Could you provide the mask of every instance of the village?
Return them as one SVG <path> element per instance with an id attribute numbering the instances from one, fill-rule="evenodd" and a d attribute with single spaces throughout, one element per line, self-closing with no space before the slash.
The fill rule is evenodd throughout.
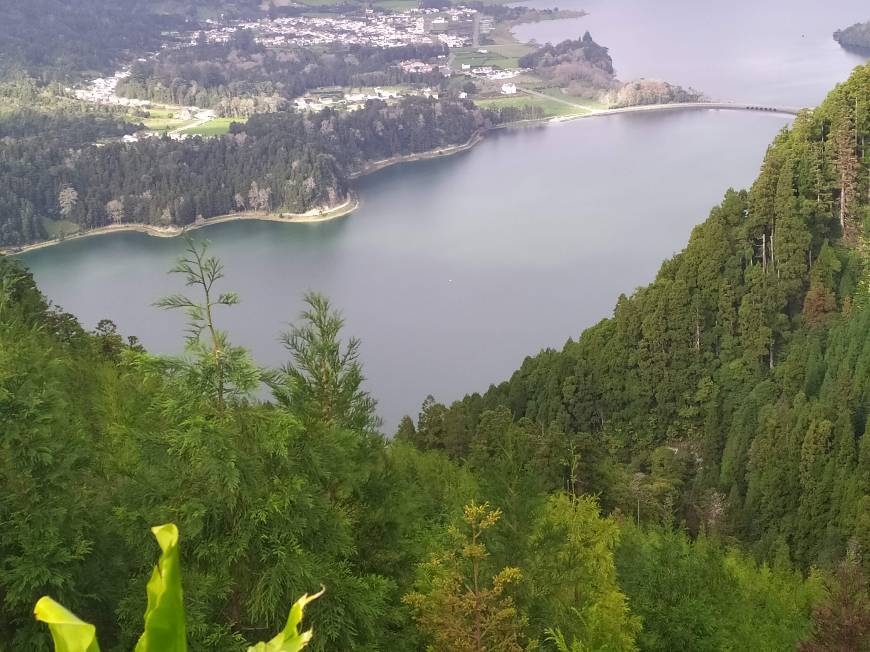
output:
<path id="1" fill-rule="evenodd" d="M 299 16 L 270 18 L 226 24 L 212 20 L 206 21 L 209 28 L 202 32 L 207 42 L 228 42 L 238 30 L 250 30 L 258 43 L 268 47 L 289 45 L 310 46 L 338 44 L 345 45 L 364 45 L 388 48 L 419 44 L 442 44 L 451 48 L 462 47 L 471 42 L 474 25 L 479 23 L 477 11 L 462 6 L 448 10 L 414 9 L 405 12 L 380 13 L 368 8 L 362 14 L 331 16 Z M 191 36 L 188 44 L 194 45 L 199 37 L 198 33 Z M 488 29 L 485 23 L 481 29 Z"/>
<path id="2" fill-rule="evenodd" d="M 429 84 L 406 84 L 388 87 L 325 87 L 312 89 L 300 96 L 285 99 L 280 107 L 305 112 L 316 112 L 329 108 L 341 111 L 358 111 L 373 99 L 393 104 L 408 96 L 421 96 L 436 99 L 445 94 L 461 99 L 472 99 L 481 106 L 494 108 L 529 103 L 542 105 L 549 114 L 575 113 L 580 109 L 562 100 L 550 89 L 547 96 L 529 89 L 531 71 L 519 67 L 517 56 L 530 50 L 527 46 L 496 39 L 494 44 L 490 36 L 496 27 L 492 18 L 474 9 L 462 5 L 445 9 L 415 8 L 392 12 L 365 9 L 349 14 L 264 17 L 257 20 L 235 21 L 208 19 L 197 30 L 164 33 L 165 41 L 160 50 L 147 56 L 154 59 L 166 50 L 192 47 L 204 43 L 228 43 L 240 29 L 247 32 L 257 43 L 268 48 L 359 46 L 391 48 L 413 45 L 444 45 L 446 52 L 428 60 L 410 59 L 393 64 L 406 73 L 429 75 Z M 132 63 L 111 76 L 94 79 L 85 88 L 67 89 L 68 93 L 79 100 L 123 108 L 131 122 L 144 124 L 145 129 L 124 138 L 128 143 L 158 135 L 180 140 L 196 136 L 216 136 L 227 132 L 232 122 L 245 122 L 245 117 L 220 117 L 215 110 L 193 106 L 166 105 L 118 95 L 119 82 L 130 76 Z M 448 83 L 433 84 L 432 73 Z"/>

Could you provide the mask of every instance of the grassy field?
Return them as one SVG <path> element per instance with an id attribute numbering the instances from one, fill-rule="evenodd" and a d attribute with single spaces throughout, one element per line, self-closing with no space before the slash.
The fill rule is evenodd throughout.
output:
<path id="1" fill-rule="evenodd" d="M 519 68 L 518 58 L 532 51 L 531 47 L 520 44 L 514 44 L 492 45 L 483 46 L 479 48 L 463 48 L 455 50 L 454 69 L 459 70 L 464 63 L 473 67 L 490 66 L 506 69 Z M 487 53 L 480 53 L 477 49 L 486 49 Z"/>
<path id="2" fill-rule="evenodd" d="M 609 108 L 609 105 L 592 98 L 584 98 L 576 97 L 563 93 L 561 88 L 555 87 L 546 87 L 544 88 L 535 88 L 540 92 L 555 98 L 560 98 L 567 101 L 591 107 L 591 108 L 600 110 Z"/>
<path id="3" fill-rule="evenodd" d="M 496 108 L 514 106 L 514 107 L 529 106 L 538 106 L 543 110 L 546 117 L 551 117 L 581 115 L 587 112 L 582 109 L 569 106 L 555 100 L 548 100 L 543 98 L 521 94 L 516 95 L 490 98 L 476 99 L 475 103 L 484 108 Z"/>
<path id="4" fill-rule="evenodd" d="M 142 123 L 146 129 L 153 131 L 167 131 L 177 129 L 193 122 L 192 120 L 181 120 L 174 117 L 177 113 L 181 111 L 181 107 L 177 107 L 168 105 L 154 105 L 146 110 L 150 117 L 143 118 L 131 113 L 125 117 L 126 121 L 136 124 Z"/>
<path id="5" fill-rule="evenodd" d="M 195 128 L 185 129 L 182 133 L 193 135 L 199 135 L 204 137 L 208 137 L 222 135 L 228 133 L 230 125 L 234 122 L 244 123 L 246 119 L 236 118 L 216 118 L 208 122 Z"/>
<path id="6" fill-rule="evenodd" d="M 189 120 L 185 121 L 169 118 L 155 118 L 135 119 L 131 120 L 135 123 L 140 122 L 145 125 L 146 129 L 153 131 L 167 131 L 177 129 L 194 121 Z"/>

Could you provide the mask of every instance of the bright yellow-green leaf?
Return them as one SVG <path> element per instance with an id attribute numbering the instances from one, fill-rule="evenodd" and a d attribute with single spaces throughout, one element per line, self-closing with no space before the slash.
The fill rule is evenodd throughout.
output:
<path id="1" fill-rule="evenodd" d="M 147 585 L 148 605 L 146 610 L 144 631 L 135 648 L 135 652 L 187 652 L 186 632 L 181 580 L 180 559 L 178 544 L 178 529 L 173 523 L 151 528 L 153 533 L 162 551 L 161 556 Z"/>
<path id="2" fill-rule="evenodd" d="M 100 652 L 96 637 L 95 627 L 83 621 L 48 596 L 44 596 L 35 605 L 34 613 L 37 620 L 46 623 L 49 627 L 55 646 L 55 652 Z"/>
<path id="3" fill-rule="evenodd" d="M 248 648 L 248 652 L 297 652 L 306 646 L 313 636 L 313 631 L 299 632 L 298 626 L 301 622 L 305 606 L 310 602 L 317 599 L 324 593 L 324 588 L 321 591 L 313 595 L 305 594 L 292 606 L 284 630 L 268 642 L 262 642 Z"/>

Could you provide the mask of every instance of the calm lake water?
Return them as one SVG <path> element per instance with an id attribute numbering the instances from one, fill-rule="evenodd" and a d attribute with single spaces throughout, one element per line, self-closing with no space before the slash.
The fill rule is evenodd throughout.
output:
<path id="1" fill-rule="evenodd" d="M 403 413 L 415 414 L 427 393 L 447 402 L 506 378 L 528 356 L 547 346 L 558 346 L 610 313 L 618 295 L 650 281 L 663 259 L 684 247 L 693 226 L 703 220 L 728 187 L 744 187 L 753 180 L 768 142 L 788 121 L 783 116 L 717 111 L 683 111 L 673 113 L 616 116 L 494 134 L 472 151 L 454 157 L 393 167 L 358 182 L 362 206 L 350 217 L 322 224 L 227 223 L 197 232 L 197 237 L 207 237 L 226 264 L 226 289 L 241 293 L 243 305 L 220 313 L 220 323 L 264 365 L 280 365 L 286 358 L 276 338 L 301 309 L 301 294 L 309 289 L 325 292 L 346 315 L 347 333 L 360 337 L 368 387 L 378 400 L 389 433 Z M 829 12 L 842 17 L 841 25 L 870 17 L 842 11 L 849 2 L 800 10 L 800 3 L 775 3 L 798 12 L 785 29 L 751 29 L 747 50 L 760 65 L 732 60 L 742 35 L 733 26 L 752 22 L 758 10 L 750 3 L 733 3 L 725 23 L 715 24 L 722 8 L 703 12 L 682 1 L 648 10 L 641 1 L 591 0 L 585 6 L 599 11 L 594 36 L 610 46 L 621 72 L 632 68 L 705 89 L 723 95 L 744 76 L 739 95 L 756 99 L 759 88 L 771 90 L 766 100 L 798 103 L 819 100 L 859 59 L 825 43 L 830 37 Z M 182 241 L 125 233 L 70 242 L 24 256 L 46 294 L 91 327 L 104 317 L 113 319 L 125 334 L 135 334 L 154 352 L 175 353 L 183 347 L 182 317 L 150 307 L 160 295 L 181 290 L 181 281 L 165 273 L 182 250 Z M 828 51 L 823 60 L 802 50 L 804 40 L 791 34 L 796 29 Z M 764 81 L 786 60 L 774 87 Z M 647 46 L 642 46 L 630 35 L 650 32 Z M 545 23 L 533 28 L 555 30 L 558 23 Z M 631 32 L 619 32 L 617 18 Z"/>
<path id="2" fill-rule="evenodd" d="M 609 48 L 619 78 L 625 81 L 642 77 L 662 79 L 688 87 L 693 86 L 713 99 L 779 104 L 787 106 L 814 106 L 822 100 L 834 84 L 846 78 L 854 67 L 866 60 L 862 56 L 844 51 L 831 37 L 835 30 L 870 19 L 870 3 L 865 0 L 732 0 L 726 1 L 670 0 L 523 0 L 520 4 L 542 8 L 557 6 L 563 9 L 585 10 L 589 14 L 581 18 L 520 25 L 513 31 L 520 41 L 557 42 L 569 38 L 576 39 L 587 29 L 596 41 Z"/>

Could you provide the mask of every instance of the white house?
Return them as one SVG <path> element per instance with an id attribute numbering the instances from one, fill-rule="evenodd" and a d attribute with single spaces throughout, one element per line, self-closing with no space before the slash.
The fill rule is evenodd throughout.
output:
<path id="1" fill-rule="evenodd" d="M 507 95 L 512 95 L 517 93 L 517 86 L 513 83 L 504 83 L 501 88 L 501 93 Z"/>

